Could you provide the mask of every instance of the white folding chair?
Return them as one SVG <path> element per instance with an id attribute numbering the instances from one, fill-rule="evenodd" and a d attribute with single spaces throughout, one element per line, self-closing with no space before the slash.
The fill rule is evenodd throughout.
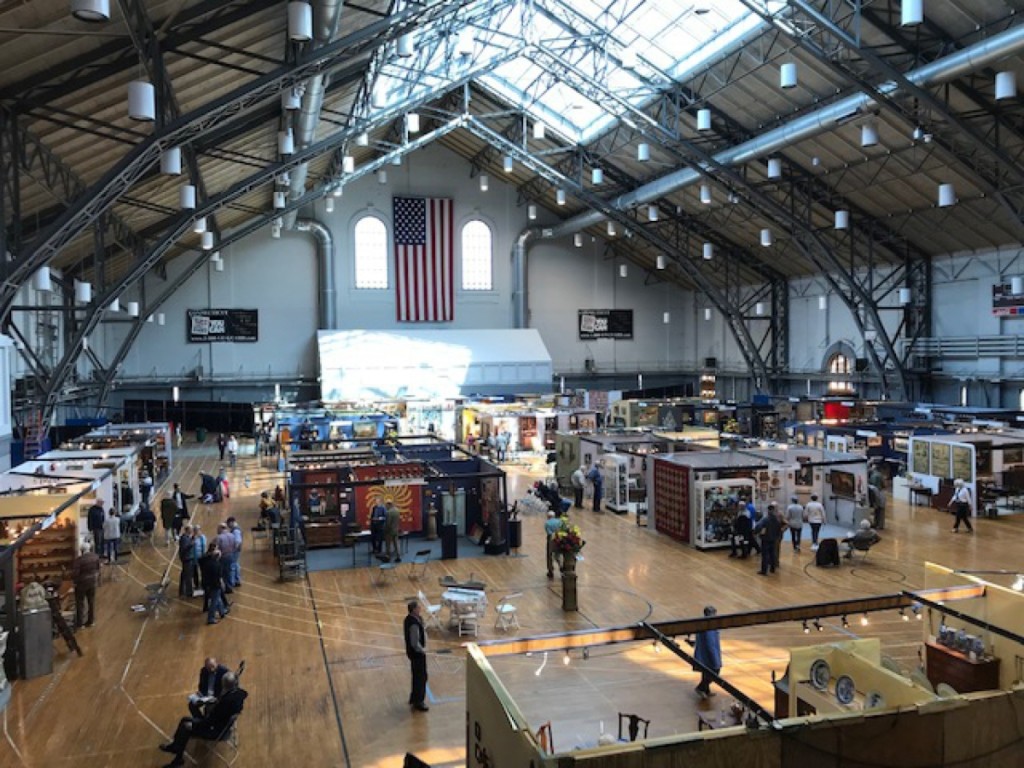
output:
<path id="1" fill-rule="evenodd" d="M 460 611 L 457 615 L 458 623 L 458 632 L 459 636 L 467 635 L 478 636 L 479 625 L 478 621 L 479 617 L 473 605 L 467 605 L 464 610 Z"/>
<path id="2" fill-rule="evenodd" d="M 514 601 L 522 596 L 523 592 L 516 592 L 502 597 L 495 607 L 496 615 L 495 627 L 505 632 L 511 627 L 520 628 L 517 616 L 517 607 Z"/>
<path id="3" fill-rule="evenodd" d="M 418 599 L 424 612 L 426 627 L 433 626 L 440 630 L 444 628 L 439 617 L 443 606 L 440 604 L 431 604 L 422 590 L 418 590 Z"/>

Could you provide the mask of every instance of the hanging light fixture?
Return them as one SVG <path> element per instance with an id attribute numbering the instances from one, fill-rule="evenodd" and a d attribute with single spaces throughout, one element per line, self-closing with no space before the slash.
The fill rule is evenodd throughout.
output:
<path id="1" fill-rule="evenodd" d="M 566 190 L 559 188 L 556 191 L 556 203 L 561 206 L 566 204 Z"/>
<path id="2" fill-rule="evenodd" d="M 282 227 L 276 224 L 271 226 L 271 237 L 275 239 L 280 239 L 282 231 Z"/>
<path id="3" fill-rule="evenodd" d="M 384 168 L 377 171 L 377 179 L 380 184 L 387 184 L 387 172 Z"/>
<path id="4" fill-rule="evenodd" d="M 92 283 L 76 280 L 74 282 L 74 287 L 75 301 L 80 304 L 87 304 L 91 302 L 92 296 Z"/>
<path id="5" fill-rule="evenodd" d="M 997 72 L 995 80 L 995 100 L 1002 100 L 1015 98 L 1017 94 L 1016 81 L 1016 76 L 1015 72 L 1010 70 Z"/>
<path id="6" fill-rule="evenodd" d="M 343 185 L 339 184 L 333 188 L 332 193 L 333 198 L 339 198 L 343 196 L 344 189 Z"/>
<path id="7" fill-rule="evenodd" d="M 756 302 L 755 307 L 755 313 L 757 316 L 761 316 L 765 314 L 765 310 L 766 308 L 764 302 Z"/>
<path id="8" fill-rule="evenodd" d="M 294 88 L 289 88 L 281 93 L 282 109 L 286 111 L 296 111 L 300 109 L 301 105 L 301 94 Z"/>
<path id="9" fill-rule="evenodd" d="M 118 298 L 114 298 L 109 305 L 109 310 L 112 312 L 120 312 L 120 303 Z"/>
<path id="10" fill-rule="evenodd" d="M 77 19 L 92 23 L 100 23 L 109 21 L 110 17 L 110 7 L 109 0 L 72 0 L 71 5 L 71 13 Z"/>
<path id="11" fill-rule="evenodd" d="M 762 247 L 770 247 L 773 243 L 773 236 L 772 232 L 770 228 L 762 228 L 760 231 L 760 243 Z"/>
<path id="12" fill-rule="evenodd" d="M 503 169 L 505 173 L 512 173 L 514 168 L 514 159 L 510 156 L 506 155 L 503 159 Z"/>
<path id="13" fill-rule="evenodd" d="M 696 127 L 698 131 L 707 131 L 711 130 L 711 125 L 712 121 L 711 110 L 706 108 L 702 108 L 697 111 Z"/>
<path id="14" fill-rule="evenodd" d="M 662 270 L 666 269 L 667 265 L 667 260 L 665 255 L 659 254 L 656 258 L 656 267 L 658 270 Z"/>
<path id="15" fill-rule="evenodd" d="M 581 233 L 574 233 L 574 246 L 578 248 L 582 247 L 583 243 L 583 237 Z"/>
<path id="16" fill-rule="evenodd" d="M 473 31 L 470 27 L 465 27 L 459 31 L 456 44 L 456 53 L 461 56 L 471 56 L 474 50 L 474 42 Z"/>
<path id="17" fill-rule="evenodd" d="M 650 146 L 645 142 L 638 143 L 637 152 L 637 160 L 640 162 L 646 162 L 650 160 Z"/>
<path id="18" fill-rule="evenodd" d="M 486 192 L 489 188 L 489 176 L 486 174 L 481 174 L 479 177 L 479 188 L 481 192 Z"/>
<path id="19" fill-rule="evenodd" d="M 898 292 L 899 302 L 901 305 L 906 306 L 910 304 L 912 300 L 912 295 L 910 287 L 901 287 Z"/>
<path id="20" fill-rule="evenodd" d="M 872 147 L 877 145 L 879 140 L 877 125 L 873 122 L 866 122 L 861 127 L 861 146 L 864 148 Z"/>
<path id="21" fill-rule="evenodd" d="M 704 260 L 712 260 L 714 253 L 714 248 L 713 244 L 709 242 L 704 242 L 702 248 L 702 256 Z"/>
<path id="22" fill-rule="evenodd" d="M 780 87 L 783 89 L 789 89 L 794 88 L 797 84 L 797 66 L 795 62 L 784 62 L 780 68 Z"/>
<path id="23" fill-rule="evenodd" d="M 529 220 L 536 220 L 537 216 L 537 206 L 534 204 L 529 204 L 527 210 Z"/>
<path id="24" fill-rule="evenodd" d="M 659 212 L 658 208 L 656 204 L 650 204 L 647 208 L 647 218 L 649 222 L 654 222 L 658 221 L 659 217 Z"/>
<path id="25" fill-rule="evenodd" d="M 539 121 L 535 121 L 533 125 L 532 131 L 532 135 L 534 139 L 544 139 L 546 131 L 544 123 Z"/>
<path id="26" fill-rule="evenodd" d="M 161 153 L 160 166 L 161 173 L 167 175 L 180 175 L 182 171 L 181 160 L 181 150 L 177 147 L 173 147 L 165 150 Z"/>
<path id="27" fill-rule="evenodd" d="M 413 112 L 406 114 L 406 126 L 409 133 L 418 133 L 420 130 L 420 114 Z"/>
<path id="28" fill-rule="evenodd" d="M 355 160 L 353 156 L 349 155 L 344 155 L 342 162 L 342 169 L 343 173 L 348 174 L 354 173 L 355 167 Z"/>
<path id="29" fill-rule="evenodd" d="M 289 126 L 288 130 L 278 131 L 278 150 L 279 154 L 284 156 L 294 154 L 294 135 L 292 130 Z"/>
<path id="30" fill-rule="evenodd" d="M 823 295 L 818 297 L 818 308 L 823 311 L 827 310 L 828 302 L 827 296 Z"/>
<path id="31" fill-rule="evenodd" d="M 139 302 L 133 301 L 127 302 L 127 311 L 130 317 L 138 317 L 140 313 L 140 307 Z"/>
<path id="32" fill-rule="evenodd" d="M 48 292 L 52 291 L 52 283 L 50 269 L 46 266 L 42 266 L 34 273 L 32 281 L 33 287 L 36 291 L 43 291 Z"/>
<path id="33" fill-rule="evenodd" d="M 160 326 L 164 326 L 166 322 L 166 317 L 164 313 L 157 313 L 157 324 Z"/>
<path id="34" fill-rule="evenodd" d="M 295 42 L 309 42 L 313 35 L 313 8 L 308 2 L 294 0 L 288 3 L 288 30 L 289 38 Z"/>
<path id="35" fill-rule="evenodd" d="M 172 386 L 172 399 L 174 403 L 179 402 L 180 394 L 180 388 L 177 386 Z"/>
<path id="36" fill-rule="evenodd" d="M 219 251 L 213 251 L 210 255 L 210 264 L 214 264 L 222 259 Z"/>
<path id="37" fill-rule="evenodd" d="M 901 26 L 913 26 L 923 23 L 923 0 L 902 0 L 901 5 Z"/>
<path id="38" fill-rule="evenodd" d="M 154 323 L 155 317 L 153 314 L 149 314 L 146 319 L 146 322 L 151 324 Z"/>
<path id="39" fill-rule="evenodd" d="M 334 213 L 334 197 L 327 197 L 325 200 L 325 213 Z"/>
<path id="40" fill-rule="evenodd" d="M 664 312 L 663 313 L 663 324 L 669 324 L 671 319 L 670 312 L 666 311 Z"/>
<path id="41" fill-rule="evenodd" d="M 781 158 L 769 158 L 767 162 L 767 175 L 769 179 L 781 178 L 782 174 L 782 162 Z"/>
<path id="42" fill-rule="evenodd" d="M 281 191 L 275 191 L 273 194 L 273 205 L 274 209 L 284 209 L 286 205 L 286 197 L 285 192 Z"/>
<path id="43" fill-rule="evenodd" d="M 616 226 L 614 221 L 608 221 L 606 225 L 606 231 L 608 236 L 612 237 L 616 236 L 617 232 Z"/>
<path id="44" fill-rule="evenodd" d="M 705 321 L 710 321 L 712 318 L 712 312 L 711 308 L 705 308 L 704 311 L 704 317 Z"/>
<path id="45" fill-rule="evenodd" d="M 712 201 L 712 191 L 710 185 L 702 182 L 699 189 L 699 198 L 701 203 L 705 205 L 710 205 Z"/>
<path id="46" fill-rule="evenodd" d="M 217 260 L 214 264 L 215 271 L 220 272 L 224 271 L 224 260 Z"/>
<path id="47" fill-rule="evenodd" d="M 197 218 L 193 225 L 193 232 L 198 233 L 203 233 L 207 231 L 207 219 L 205 216 Z"/>
<path id="48" fill-rule="evenodd" d="M 624 263 L 619 265 L 619 276 L 622 278 L 626 278 L 628 275 L 628 265 Z"/>
<path id="49" fill-rule="evenodd" d="M 367 132 L 363 132 L 358 134 L 355 141 L 356 145 L 361 147 L 365 147 L 369 146 L 369 135 Z"/>
<path id="50" fill-rule="evenodd" d="M 415 36 L 412 32 L 408 32 L 399 36 L 396 45 L 396 52 L 399 58 L 410 58 L 415 52 Z"/>
<path id="51" fill-rule="evenodd" d="M 941 183 L 938 188 L 938 207 L 948 207 L 953 206 L 957 201 L 954 186 L 952 183 Z"/>
<path id="52" fill-rule="evenodd" d="M 841 209 L 834 211 L 834 228 L 837 230 L 845 230 L 849 228 L 849 220 L 850 214 L 848 210 Z"/>
<path id="53" fill-rule="evenodd" d="M 603 169 L 596 167 L 592 169 L 591 180 L 593 185 L 601 185 L 603 182 Z"/>
<path id="54" fill-rule="evenodd" d="M 155 120 L 156 107 L 155 102 L 155 89 L 152 83 L 139 80 L 130 82 L 128 86 L 128 114 L 131 119 L 142 122 L 151 122 Z"/>
<path id="55" fill-rule="evenodd" d="M 182 209 L 190 210 L 196 208 L 196 186 L 189 184 L 181 186 L 179 190 L 179 202 Z"/>
<path id="56" fill-rule="evenodd" d="M 201 234 L 201 246 L 203 250 L 212 250 L 214 246 L 214 233 L 211 231 L 206 231 Z"/>

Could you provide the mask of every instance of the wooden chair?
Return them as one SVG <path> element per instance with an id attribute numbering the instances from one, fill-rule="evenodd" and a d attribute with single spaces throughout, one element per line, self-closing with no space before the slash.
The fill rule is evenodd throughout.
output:
<path id="1" fill-rule="evenodd" d="M 619 720 L 618 731 L 618 737 L 619 741 L 624 741 L 623 732 L 623 725 L 624 721 L 628 722 L 627 730 L 630 742 L 635 742 L 639 734 L 639 727 L 642 722 L 643 726 L 643 739 L 647 738 L 650 721 L 635 714 L 629 714 L 620 712 L 618 715 Z"/>
<path id="2" fill-rule="evenodd" d="M 419 590 L 417 596 L 424 613 L 425 623 L 427 627 L 433 626 L 440 630 L 444 628 L 440 619 L 440 613 L 443 606 L 440 604 L 431 604 L 422 590 Z"/>
<path id="3" fill-rule="evenodd" d="M 536 733 L 536 737 L 541 749 L 550 754 L 554 754 L 555 750 L 552 731 L 552 725 L 549 720 L 539 728 Z"/>
<path id="4" fill-rule="evenodd" d="M 516 592 L 502 597 L 495 607 L 496 617 L 495 628 L 506 631 L 511 627 L 520 628 L 517 616 L 517 607 L 514 601 L 523 596 L 523 592 Z"/>
<path id="5" fill-rule="evenodd" d="M 418 579 L 426 575 L 427 567 L 432 550 L 430 549 L 423 549 L 417 551 L 412 559 L 408 575 L 410 580 Z"/>

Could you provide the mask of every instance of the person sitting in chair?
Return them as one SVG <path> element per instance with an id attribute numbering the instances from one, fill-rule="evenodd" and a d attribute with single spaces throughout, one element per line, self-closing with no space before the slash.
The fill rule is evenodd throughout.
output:
<path id="1" fill-rule="evenodd" d="M 853 550 L 867 551 L 870 547 L 879 542 L 881 537 L 871 526 L 867 519 L 862 519 L 859 525 L 859 528 L 854 534 L 843 539 L 842 542 L 847 545 L 847 551 L 843 556 L 848 559 L 852 558 Z"/>
<path id="2" fill-rule="evenodd" d="M 162 751 L 174 754 L 174 759 L 164 768 L 176 768 L 185 764 L 183 756 L 189 740 L 193 738 L 216 740 L 222 737 L 234 718 L 242 712 L 247 693 L 239 687 L 237 678 L 234 673 L 226 672 L 222 678 L 222 694 L 208 709 L 206 714 L 201 718 L 187 717 L 181 719 L 171 742 L 159 745 Z"/>
<path id="3" fill-rule="evenodd" d="M 218 663 L 215 657 L 207 657 L 200 671 L 197 691 L 189 696 L 188 705 L 192 717 L 197 719 L 202 718 L 207 705 L 212 703 L 222 695 L 223 678 L 229 671 L 228 667 Z"/>

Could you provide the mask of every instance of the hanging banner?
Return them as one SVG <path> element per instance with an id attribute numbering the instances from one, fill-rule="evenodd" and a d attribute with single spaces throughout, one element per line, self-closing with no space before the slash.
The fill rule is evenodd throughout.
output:
<path id="1" fill-rule="evenodd" d="M 633 310 L 599 309 L 578 310 L 578 336 L 580 340 L 589 340 L 605 338 L 618 339 L 633 339 Z"/>
<path id="2" fill-rule="evenodd" d="M 188 343 L 219 342 L 258 342 L 258 309 L 207 309 L 205 310 L 187 310 Z"/>

